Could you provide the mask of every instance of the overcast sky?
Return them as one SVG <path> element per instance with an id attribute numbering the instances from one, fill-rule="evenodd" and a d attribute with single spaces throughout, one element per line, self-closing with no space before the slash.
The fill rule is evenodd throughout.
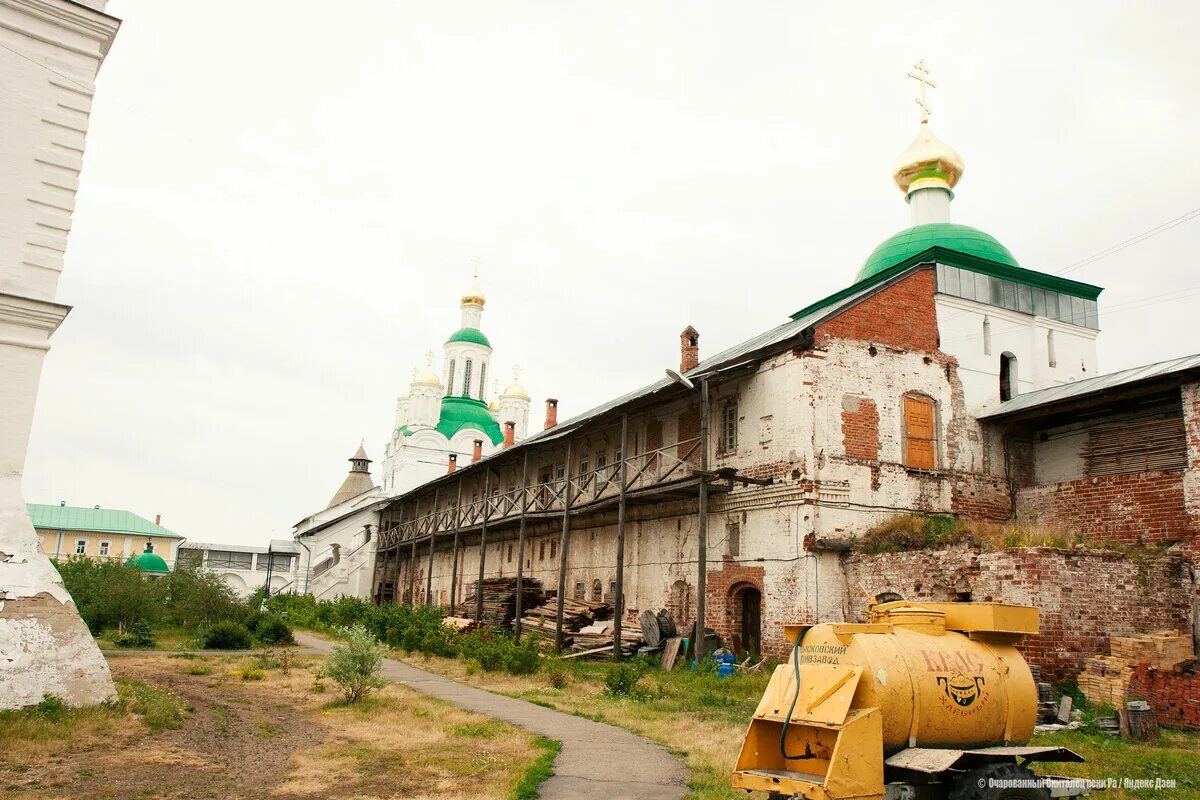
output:
<path id="1" fill-rule="evenodd" d="M 59 300 L 76 307 L 56 335 L 45 365 L 25 481 L 29 501 L 131 509 L 197 541 L 262 544 L 329 502 L 360 439 L 380 461 L 398 395 L 418 363 L 459 325 L 458 300 L 478 255 L 496 377 L 521 362 L 536 428 L 546 396 L 560 397 L 562 419 L 653 379 L 678 361 L 678 332 L 692 323 L 708 355 L 777 324 L 790 313 L 847 285 L 875 244 L 908 224 L 908 208 L 890 178 L 891 163 L 917 133 L 909 66 L 923 56 L 934 73 L 933 129 L 966 159 L 951 217 L 997 236 L 1024 266 L 1053 273 L 1200 206 L 1200 49 L 1195 46 L 1200 10 L 1196 3 L 859 4 L 683 2 L 205 2 L 112 0 L 108 10 L 125 21 L 101 74 Z M 1100 364 L 1103 372 L 1200 351 L 1199 218 L 1067 274 L 1102 286 Z"/>

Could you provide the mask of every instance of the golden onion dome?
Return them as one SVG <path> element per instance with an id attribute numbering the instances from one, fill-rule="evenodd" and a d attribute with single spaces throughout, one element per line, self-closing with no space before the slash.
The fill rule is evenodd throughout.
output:
<path id="1" fill-rule="evenodd" d="M 530 396 L 526 390 L 515 380 L 508 388 L 506 388 L 501 396 L 504 398 L 513 398 L 525 400 L 529 400 Z"/>
<path id="2" fill-rule="evenodd" d="M 899 188 L 907 194 L 922 188 L 941 188 L 952 190 L 961 177 L 964 170 L 964 163 L 958 152 L 935 136 L 927 124 L 922 124 L 917 136 L 909 146 L 895 161 L 893 172 L 894 179 Z"/>
<path id="3" fill-rule="evenodd" d="M 486 299 L 483 292 L 478 285 L 476 281 L 473 280 L 471 285 L 461 298 L 461 304 L 466 305 L 470 304 L 484 307 Z"/>
<path id="4" fill-rule="evenodd" d="M 436 386 L 440 388 L 442 384 L 439 377 L 430 369 L 426 368 L 413 380 L 413 386 L 423 385 L 424 386 Z"/>

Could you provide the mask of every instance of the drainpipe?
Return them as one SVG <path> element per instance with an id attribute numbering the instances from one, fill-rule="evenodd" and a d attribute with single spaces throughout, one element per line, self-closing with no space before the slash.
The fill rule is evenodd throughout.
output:
<path id="1" fill-rule="evenodd" d="M 298 534 L 293 537 L 298 544 L 304 548 L 307 554 L 306 565 L 304 577 L 304 586 L 302 594 L 308 594 L 309 577 L 311 573 L 311 550 L 303 541 L 300 535 Z"/>

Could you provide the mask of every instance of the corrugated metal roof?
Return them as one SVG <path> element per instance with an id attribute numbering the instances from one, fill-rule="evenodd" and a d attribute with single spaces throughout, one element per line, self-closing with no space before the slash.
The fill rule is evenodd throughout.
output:
<path id="1" fill-rule="evenodd" d="M 185 537 L 128 511 L 115 509 L 76 507 L 57 505 L 27 504 L 28 513 L 35 528 L 59 530 L 70 530 L 138 534 L 181 539 Z"/>
<path id="2" fill-rule="evenodd" d="M 992 410 L 979 415 L 978 419 L 993 419 L 1102 392 L 1143 381 L 1161 378 L 1200 367 L 1200 353 L 1171 360 L 1141 366 L 1084 380 L 1038 390 L 1023 394 L 1004 402 Z"/>
<path id="3" fill-rule="evenodd" d="M 827 320 L 866 297 L 887 288 L 923 265 L 917 264 L 900 271 L 886 279 L 864 284 L 860 289 L 813 310 L 812 312 L 788 321 L 737 345 L 699 362 L 697 366 L 685 373 L 687 377 L 695 377 L 735 366 L 769 352 L 783 343 L 799 336 L 806 329 Z M 671 379 L 664 377 L 659 380 L 606 402 L 576 416 L 561 422 L 550 429 L 537 432 L 511 447 L 496 451 L 477 462 L 459 467 L 456 472 L 433 479 L 408 491 L 388 498 L 388 504 L 438 483 L 454 479 L 502 455 L 508 455 L 527 445 L 543 444 L 571 433 L 591 421 L 625 406 L 676 386 Z"/>

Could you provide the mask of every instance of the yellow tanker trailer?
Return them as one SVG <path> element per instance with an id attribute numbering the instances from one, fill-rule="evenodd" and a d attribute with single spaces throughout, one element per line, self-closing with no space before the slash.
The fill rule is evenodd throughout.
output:
<path id="1" fill-rule="evenodd" d="M 789 662 L 777 667 L 750 724 L 731 782 L 738 788 L 812 800 L 840 800 L 847 798 L 978 800 L 984 798 L 1047 798 L 1051 794 L 1024 764 L 1033 761 L 1082 761 L 1078 755 L 1064 748 L 1027 746 L 1037 715 L 1037 692 L 1029 667 L 1012 644 L 1023 635 L 1038 633 L 1038 609 L 997 603 L 921 603 L 898 601 L 871 607 L 869 623 L 785 627 L 793 648 Z M 1055 797 L 1080 793 L 1056 788 Z"/>

